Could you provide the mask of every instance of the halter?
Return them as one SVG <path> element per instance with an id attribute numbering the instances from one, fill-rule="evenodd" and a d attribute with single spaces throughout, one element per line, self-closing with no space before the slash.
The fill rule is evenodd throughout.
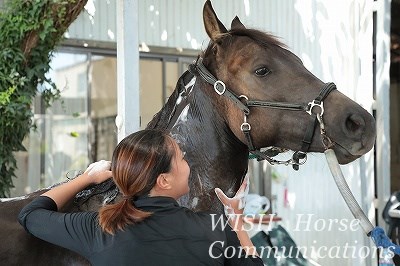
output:
<path id="1" fill-rule="evenodd" d="M 320 131 L 325 148 L 332 147 L 333 143 L 326 134 L 322 116 L 324 112 L 323 101 L 336 87 L 334 83 L 325 83 L 317 97 L 312 101 L 308 103 L 297 103 L 275 102 L 256 100 L 249 100 L 247 96 L 243 95 L 238 96 L 233 92 L 227 88 L 224 82 L 215 78 L 202 63 L 203 60 L 200 56 L 197 61 L 189 66 L 189 71 L 193 74 L 197 73 L 207 82 L 212 85 L 216 93 L 220 96 L 225 96 L 235 104 L 244 114 L 244 121 L 240 127 L 245 136 L 250 153 L 254 155 L 257 160 L 266 160 L 271 164 L 279 164 L 292 165 L 295 170 L 298 170 L 300 165 L 304 164 L 307 159 L 307 154 L 313 138 L 315 128 L 318 122 L 320 123 Z M 278 109 L 292 111 L 304 111 L 310 115 L 312 123 L 308 124 L 304 137 L 302 141 L 302 145 L 299 151 L 295 151 L 291 159 L 285 161 L 281 161 L 271 158 L 287 150 L 280 148 L 270 147 L 262 151 L 254 146 L 250 132 L 252 127 L 247 121 L 250 111 L 249 107 L 257 107 Z M 318 107 L 318 111 L 313 107 Z"/>

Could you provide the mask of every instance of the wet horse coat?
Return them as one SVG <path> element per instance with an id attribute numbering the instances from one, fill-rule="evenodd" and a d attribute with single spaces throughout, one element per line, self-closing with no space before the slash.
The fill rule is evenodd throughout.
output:
<path id="1" fill-rule="evenodd" d="M 186 154 L 186 158 L 191 168 L 190 183 L 190 193 L 179 201 L 193 210 L 209 210 L 220 211 L 220 205 L 214 194 L 213 189 L 218 186 L 230 196 L 237 189 L 247 169 L 249 149 L 247 140 L 241 129 L 245 116 L 242 109 L 229 98 L 219 95 L 209 83 L 196 73 L 187 72 L 179 79 L 175 90 L 164 107 L 149 123 L 148 128 L 163 128 L 169 130 Z M 209 46 L 201 55 L 202 61 L 207 70 L 237 96 L 244 95 L 249 99 L 258 99 L 271 102 L 294 103 L 308 103 L 318 95 L 324 83 L 309 72 L 303 65 L 300 59 L 289 51 L 274 37 L 256 30 L 246 29 L 237 17 L 232 21 L 231 30 L 227 30 L 217 17 L 209 1 L 204 5 L 203 16 L 206 31 L 211 40 Z M 18 199 L 0 203 L 0 261 L 6 265 L 36 265 L 40 264 L 77 265 L 84 263 L 83 259 L 68 251 L 43 242 L 27 234 L 17 222 L 16 218 L 19 211 L 25 204 L 41 192 L 34 193 L 23 199 Z M 324 101 L 324 118 L 327 134 L 334 143 L 334 148 L 340 163 L 348 163 L 360 157 L 372 148 L 375 136 L 375 126 L 373 117 L 359 105 L 336 90 L 330 93 Z M 246 120 L 251 126 L 250 134 L 255 147 L 268 147 L 272 146 L 297 151 L 301 149 L 304 133 L 313 121 L 306 112 L 295 112 L 288 110 L 250 107 Z M 64 211 L 97 210 L 106 198 L 115 193 L 115 185 L 110 181 L 99 190 L 92 188 L 94 196 L 88 197 L 84 194 L 77 201 L 66 207 Z M 308 152 L 324 152 L 317 124 Z"/>

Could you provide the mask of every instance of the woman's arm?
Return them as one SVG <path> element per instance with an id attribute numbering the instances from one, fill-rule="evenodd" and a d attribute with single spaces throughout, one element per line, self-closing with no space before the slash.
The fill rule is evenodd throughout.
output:
<path id="1" fill-rule="evenodd" d="M 245 203 L 244 198 L 248 192 L 249 178 L 246 174 L 245 179 L 237 192 L 233 198 L 229 198 L 223 193 L 221 189 L 217 188 L 215 190 L 216 195 L 224 206 L 225 213 L 227 216 L 229 223 L 232 228 L 236 233 L 241 245 L 246 252 L 246 255 L 251 256 L 258 256 L 256 249 L 253 244 L 244 228 L 244 223 L 242 217 Z"/>
<path id="2" fill-rule="evenodd" d="M 101 161 L 90 164 L 83 174 L 70 181 L 63 184 L 59 186 L 55 187 L 40 196 L 46 196 L 52 199 L 56 204 L 59 211 L 71 198 L 88 186 L 92 184 L 98 184 L 108 179 L 112 176 L 112 172 L 110 170 L 111 162 L 102 160 Z"/>
<path id="3" fill-rule="evenodd" d="M 92 252 L 93 241 L 95 241 L 95 235 L 97 231 L 97 213 L 93 212 L 67 213 L 61 213 L 56 211 L 63 207 L 67 201 L 74 197 L 76 193 L 80 191 L 90 184 L 95 184 L 100 183 L 111 177 L 110 163 L 105 161 L 101 161 L 92 164 L 88 167 L 85 173 L 68 182 L 53 188 L 35 199 L 21 210 L 18 217 L 19 223 L 24 227 L 26 231 L 39 238 L 53 244 L 58 245 L 76 252 L 87 258 Z"/>

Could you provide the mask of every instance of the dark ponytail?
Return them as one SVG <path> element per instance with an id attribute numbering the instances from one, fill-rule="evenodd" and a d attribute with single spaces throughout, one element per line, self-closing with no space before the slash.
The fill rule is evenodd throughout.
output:
<path id="1" fill-rule="evenodd" d="M 151 213 L 149 212 L 142 211 L 134 207 L 134 206 L 128 199 L 124 199 L 114 204 L 107 205 L 101 208 L 100 213 L 100 224 L 103 230 L 104 231 L 110 234 L 114 234 L 118 230 L 123 230 L 126 225 L 139 222 L 151 215 Z"/>
<path id="2" fill-rule="evenodd" d="M 144 195 L 149 193 L 154 186 L 157 178 L 161 173 L 169 172 L 172 158 L 174 153 L 174 146 L 172 138 L 162 131 L 156 130 L 143 130 L 134 133 L 128 136 L 121 141 L 114 150 L 111 167 L 114 181 L 123 195 L 122 199 L 118 202 L 114 204 L 103 206 L 99 212 L 99 223 L 103 230 L 108 233 L 113 234 L 118 230 L 123 230 L 126 225 L 138 223 L 151 215 L 151 212 L 147 212 L 136 208 L 131 200 L 135 197 Z"/>

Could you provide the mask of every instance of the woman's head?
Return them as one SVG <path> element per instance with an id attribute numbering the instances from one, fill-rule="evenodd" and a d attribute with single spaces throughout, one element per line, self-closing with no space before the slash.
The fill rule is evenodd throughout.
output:
<path id="1" fill-rule="evenodd" d="M 174 154 L 174 149 L 175 141 L 168 135 L 162 131 L 154 130 L 143 130 L 134 133 L 123 139 L 117 146 L 114 151 L 112 159 L 111 169 L 113 173 L 114 180 L 123 195 L 130 196 L 140 196 L 144 194 L 149 193 L 155 184 L 158 176 L 163 173 L 169 172 L 171 168 L 171 164 Z"/>
<path id="2" fill-rule="evenodd" d="M 122 140 L 115 149 L 113 154 L 111 166 L 114 181 L 124 196 L 122 201 L 115 204 L 103 207 L 100 212 L 100 223 L 104 231 L 113 233 L 118 229 L 122 229 L 127 223 L 134 223 L 142 220 L 150 215 L 150 213 L 136 209 L 131 203 L 129 199 L 138 196 L 149 194 L 152 196 L 169 196 L 176 199 L 189 192 L 188 180 L 190 169 L 183 157 L 184 155 L 175 141 L 165 132 L 158 130 L 143 130 L 131 134 Z"/>

